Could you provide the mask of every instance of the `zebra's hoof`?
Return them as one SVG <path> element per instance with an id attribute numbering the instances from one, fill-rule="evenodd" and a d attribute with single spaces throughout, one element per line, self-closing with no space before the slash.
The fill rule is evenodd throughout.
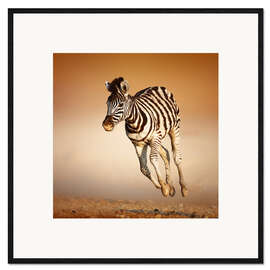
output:
<path id="1" fill-rule="evenodd" d="M 181 190 L 182 196 L 185 197 L 188 195 L 188 191 L 186 187 L 182 187 Z"/>
<path id="2" fill-rule="evenodd" d="M 169 194 L 172 198 L 175 194 L 175 188 L 172 186 L 171 185 Z"/>
<path id="3" fill-rule="evenodd" d="M 161 186 L 161 190 L 164 197 L 168 197 L 168 196 L 170 192 L 170 188 L 168 184 L 164 184 Z"/>

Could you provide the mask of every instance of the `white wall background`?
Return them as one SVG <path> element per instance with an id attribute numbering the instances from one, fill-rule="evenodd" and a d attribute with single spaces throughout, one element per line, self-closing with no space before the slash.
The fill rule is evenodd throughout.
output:
<path id="1" fill-rule="evenodd" d="M 137 0 L 136 4 L 128 3 L 125 1 L 91 1 L 91 6 L 89 1 L 65 1 L 65 7 L 62 1 L 51 1 L 47 0 L 45 4 L 34 1 L 1 1 L 1 53 L 0 57 L 1 61 L 1 85 L 3 90 L 0 97 L 1 103 L 0 107 L 1 111 L 1 142 L 0 148 L 1 162 L 0 173 L 1 171 L 1 192 L 0 196 L 2 209 L 1 210 L 0 225 L 1 223 L 0 236 L 1 252 L 0 257 L 2 269 L 25 268 L 35 268 L 52 269 L 56 268 L 75 269 L 89 267 L 92 269 L 111 269 L 142 268 L 156 268 L 160 269 L 177 268 L 187 269 L 194 268 L 216 268 L 216 265 L 209 266 L 209 265 L 198 266 L 190 265 L 172 265 L 168 266 L 163 265 L 159 266 L 155 265 L 143 266 L 130 266 L 124 265 L 120 266 L 116 265 L 112 266 L 82 265 L 59 265 L 55 266 L 45 265 L 31 265 L 13 266 L 7 265 L 7 131 L 7 42 L 7 7 L 17 7 L 41 7 L 62 8 L 66 7 L 75 8 L 83 7 L 92 8 L 126 7 L 163 8 L 242 8 L 265 7 L 265 44 L 269 44 L 269 31 L 270 27 L 267 15 L 269 9 L 267 7 L 267 1 L 235 1 L 230 0 L 224 1 L 203 1 L 204 5 L 199 1 L 186 1 L 182 3 L 178 1 L 166 1 L 166 4 L 162 1 L 157 0 L 148 2 Z M 267 228 L 270 224 L 270 218 L 266 215 L 265 220 L 265 266 L 246 265 L 238 266 L 225 265 L 217 266 L 221 268 L 250 268 L 255 269 L 269 266 L 267 255 L 269 254 L 268 247 L 269 237 Z M 268 88 L 267 69 L 265 65 L 265 116 L 269 116 L 270 110 L 268 105 L 269 101 L 269 95 L 266 90 Z M 268 141 L 265 139 L 265 167 L 267 166 L 269 158 L 267 152 L 270 148 Z M 265 117 L 265 138 L 269 137 L 270 133 L 269 127 L 270 121 Z M 267 181 L 269 172 L 266 168 L 265 171 L 265 194 L 269 189 L 269 185 Z M 265 213 L 269 212 L 269 206 L 270 200 L 265 196 Z M 269 55 L 265 51 L 265 63 L 269 61 Z"/>

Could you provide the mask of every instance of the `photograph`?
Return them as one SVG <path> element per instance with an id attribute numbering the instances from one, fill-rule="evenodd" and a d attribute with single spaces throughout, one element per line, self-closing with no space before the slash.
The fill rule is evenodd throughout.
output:
<path id="1" fill-rule="evenodd" d="M 26 263 L 41 264 L 98 264 L 262 264 L 264 259 L 263 190 L 263 8 L 72 8 L 9 8 L 8 16 L 8 262 L 14 264 Z"/>
<path id="2" fill-rule="evenodd" d="M 53 53 L 53 218 L 218 218 L 219 201 L 218 148 L 218 53 Z"/>

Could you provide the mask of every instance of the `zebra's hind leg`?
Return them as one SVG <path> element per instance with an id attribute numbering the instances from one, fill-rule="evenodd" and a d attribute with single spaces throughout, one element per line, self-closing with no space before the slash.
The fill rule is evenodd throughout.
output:
<path id="1" fill-rule="evenodd" d="M 175 194 L 175 189 L 171 180 L 170 175 L 170 158 L 169 151 L 162 145 L 160 145 L 159 153 L 163 160 L 165 165 L 166 178 L 166 182 L 169 184 L 170 188 L 169 195 L 173 197 Z"/>
<path id="2" fill-rule="evenodd" d="M 142 143 L 140 144 L 134 144 L 137 155 L 139 159 L 140 165 L 140 169 L 143 174 L 149 179 L 151 180 L 151 181 L 155 186 L 155 187 L 160 189 L 161 187 L 159 183 L 153 178 L 152 177 L 149 169 L 147 165 L 147 144 Z"/>
<path id="3" fill-rule="evenodd" d="M 163 196 L 167 197 L 169 195 L 170 191 L 170 186 L 162 179 L 161 174 L 159 170 L 158 164 L 160 157 L 161 139 L 160 137 L 153 138 L 150 144 L 151 150 L 150 156 L 150 160 L 156 172 L 159 183 L 161 187 L 161 189 Z"/>
<path id="4" fill-rule="evenodd" d="M 181 189 L 182 196 L 184 197 L 188 195 L 188 190 L 186 184 L 184 180 L 183 174 L 181 166 L 181 162 L 182 158 L 181 159 L 180 144 L 180 135 L 179 128 L 178 126 L 171 130 L 169 134 L 171 139 L 172 148 L 174 159 L 174 161 L 177 167 L 179 177 L 179 181 Z"/>

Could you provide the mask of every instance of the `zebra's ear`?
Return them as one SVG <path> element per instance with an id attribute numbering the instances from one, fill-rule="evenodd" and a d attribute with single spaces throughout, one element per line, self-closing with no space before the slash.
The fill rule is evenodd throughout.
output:
<path id="1" fill-rule="evenodd" d="M 125 95 L 129 89 L 129 85 L 127 81 L 125 80 L 120 83 L 121 90 Z"/>
<path id="2" fill-rule="evenodd" d="M 107 81 L 105 81 L 105 85 L 108 91 L 110 91 L 110 83 Z"/>

